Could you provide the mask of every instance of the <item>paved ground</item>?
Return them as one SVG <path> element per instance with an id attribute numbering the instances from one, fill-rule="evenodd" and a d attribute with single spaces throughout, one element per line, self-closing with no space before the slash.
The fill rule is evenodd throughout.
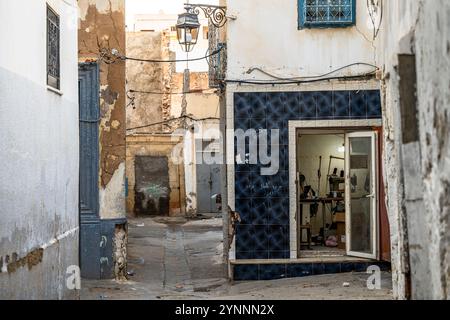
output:
<path id="1" fill-rule="evenodd" d="M 81 298 L 90 300 L 145 299 L 237 299 L 341 299 L 391 299 L 391 276 L 388 272 L 382 275 L 382 290 L 369 291 L 366 287 L 367 274 L 356 273 L 307 277 L 296 279 L 287 279 L 272 281 L 241 282 L 229 283 L 224 276 L 222 260 L 222 224 L 220 219 L 213 219 L 188 221 L 178 218 L 148 218 L 129 220 L 129 282 L 118 282 L 113 280 L 87 281 L 82 282 Z M 349 287 L 342 286 L 345 282 L 350 283 Z"/>

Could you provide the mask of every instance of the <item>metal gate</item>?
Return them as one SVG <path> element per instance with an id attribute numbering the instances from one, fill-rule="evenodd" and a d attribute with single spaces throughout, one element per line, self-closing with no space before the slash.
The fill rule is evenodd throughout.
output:
<path id="1" fill-rule="evenodd" d="M 216 203 L 216 199 L 212 197 L 221 193 L 221 169 L 220 165 L 212 164 L 198 163 L 196 167 L 197 185 L 197 209 L 198 213 L 218 213 L 219 211 Z M 196 159 L 204 159 L 204 153 L 217 153 L 216 148 L 211 147 L 211 141 L 203 141 L 201 142 L 197 142 L 197 146 L 201 145 L 201 149 L 197 151 Z"/>
<path id="2" fill-rule="evenodd" d="M 136 181 L 135 186 L 135 206 L 134 211 L 137 216 L 142 215 L 165 216 L 169 215 L 170 207 L 170 193 L 168 157 L 148 156 L 135 156 L 135 177 Z"/>
<path id="3" fill-rule="evenodd" d="M 99 214 L 99 192 L 98 188 L 99 156 L 99 119 L 100 115 L 99 110 L 99 71 L 97 63 L 84 63 L 79 65 L 79 140 L 80 148 L 79 191 L 80 231 L 80 264 L 82 277 L 90 279 L 99 279 L 101 273 L 99 264 L 100 258 L 100 250 L 97 248 L 101 234 Z"/>

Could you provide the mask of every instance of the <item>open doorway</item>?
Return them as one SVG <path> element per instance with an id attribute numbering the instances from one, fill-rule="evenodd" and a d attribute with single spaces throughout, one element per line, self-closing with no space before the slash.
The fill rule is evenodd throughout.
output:
<path id="1" fill-rule="evenodd" d="M 333 256 L 351 256 L 378 260 L 378 187 L 377 142 L 376 133 L 371 131 L 323 130 L 297 130 L 296 143 L 296 158 L 297 218 L 298 254 L 299 258 L 308 257 Z"/>

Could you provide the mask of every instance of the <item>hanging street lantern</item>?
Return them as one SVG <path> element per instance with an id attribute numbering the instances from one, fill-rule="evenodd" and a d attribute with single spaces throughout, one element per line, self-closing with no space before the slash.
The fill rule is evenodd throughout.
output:
<path id="1" fill-rule="evenodd" d="M 198 18 L 198 14 L 193 11 L 192 8 L 187 6 L 185 12 L 179 15 L 176 27 L 178 41 L 182 47 L 185 52 L 191 52 L 196 44 L 197 43 L 200 26 L 199 20 Z"/>

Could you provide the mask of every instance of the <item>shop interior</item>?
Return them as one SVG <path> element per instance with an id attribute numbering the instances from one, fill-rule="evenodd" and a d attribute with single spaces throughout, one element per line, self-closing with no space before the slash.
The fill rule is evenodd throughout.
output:
<path id="1" fill-rule="evenodd" d="M 299 241 L 302 255 L 308 254 L 345 256 L 346 252 L 345 195 L 345 133 L 317 133 L 299 132 L 297 139 L 297 201 L 299 217 L 297 217 L 299 232 Z"/>
<path id="2" fill-rule="evenodd" d="M 376 243 L 376 196 L 374 174 L 374 164 L 373 139 L 367 133 L 355 133 L 349 134 L 343 131 L 298 131 L 297 138 L 297 175 L 296 179 L 297 195 L 297 220 L 299 257 L 316 256 L 344 256 L 349 254 L 363 256 L 372 256 L 376 250 L 374 243 Z M 346 206 L 346 199 L 352 202 Z M 350 171 L 347 176 L 345 169 Z M 350 216 L 352 221 L 346 221 Z M 346 190 L 349 194 L 346 198 Z M 346 214 L 346 210 L 352 211 Z M 350 233 L 351 239 L 347 238 Z"/>

